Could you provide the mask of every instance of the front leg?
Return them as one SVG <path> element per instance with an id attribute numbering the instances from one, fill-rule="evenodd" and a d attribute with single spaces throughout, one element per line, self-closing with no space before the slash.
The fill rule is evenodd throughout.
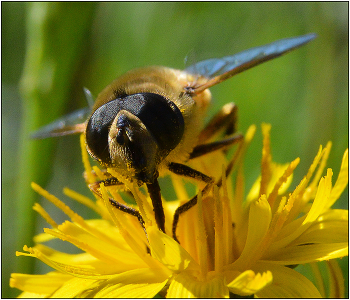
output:
<path id="1" fill-rule="evenodd" d="M 202 195 L 208 193 L 214 182 L 213 178 L 206 175 L 196 170 L 191 168 L 188 166 L 177 163 L 171 163 L 167 166 L 169 170 L 178 175 L 189 177 L 198 180 L 202 181 L 206 183 L 206 185 L 202 191 Z M 176 230 L 180 215 L 184 213 L 197 204 L 197 195 L 191 199 L 187 202 L 177 208 L 174 214 L 172 227 L 172 231 L 173 237 L 175 241 L 179 242 L 176 235 Z"/>
<path id="2" fill-rule="evenodd" d="M 148 192 L 152 201 L 153 208 L 155 216 L 155 219 L 159 229 L 163 232 L 165 233 L 165 218 L 164 211 L 162 203 L 160 188 L 159 184 L 157 179 L 155 179 L 153 183 L 149 183 L 145 185 L 147 185 Z"/>
<path id="3" fill-rule="evenodd" d="M 109 198 L 111 205 L 120 210 L 133 216 L 137 218 L 140 224 L 145 231 L 144 223 L 145 223 L 139 211 L 135 209 L 124 204 L 118 202 L 111 198 Z M 95 182 L 96 183 L 89 184 L 89 188 L 90 190 L 101 198 L 102 198 L 102 195 L 100 191 L 100 184 L 103 182 L 105 186 L 125 185 L 115 177 L 111 177 L 106 179 Z"/>
<path id="4" fill-rule="evenodd" d="M 101 196 L 101 194 L 99 190 L 100 188 L 100 184 L 103 183 L 104 183 L 105 186 L 123 186 L 124 184 L 118 180 L 118 179 L 114 177 L 111 177 L 106 179 L 97 181 L 88 185 L 89 189 L 96 194 L 100 196 Z"/>
<path id="5" fill-rule="evenodd" d="M 165 232 L 165 218 L 164 211 L 161 198 L 160 187 L 156 177 L 153 183 L 146 184 L 147 186 L 148 192 L 152 201 L 154 213 L 155 213 L 155 217 L 158 227 L 161 231 Z M 109 178 L 95 182 L 89 185 L 89 189 L 100 197 L 102 197 L 100 190 L 100 185 L 102 182 L 106 186 L 121 186 L 125 185 L 115 177 L 109 177 Z M 109 198 L 110 203 L 116 208 L 120 210 L 136 217 L 139 221 L 142 227 L 144 228 L 144 221 L 139 211 L 126 205 L 120 203 L 111 198 Z"/>

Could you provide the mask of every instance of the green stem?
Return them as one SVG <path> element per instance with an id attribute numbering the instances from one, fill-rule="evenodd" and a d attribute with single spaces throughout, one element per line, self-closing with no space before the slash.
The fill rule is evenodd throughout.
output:
<path id="1" fill-rule="evenodd" d="M 20 87 L 22 99 L 22 107 L 23 121 L 21 125 L 20 148 L 17 188 L 17 211 L 16 218 L 17 250 L 22 250 L 24 244 L 32 247 L 37 214 L 32 209 L 34 202 L 38 200 L 38 195 L 29 187 L 32 180 L 42 186 L 47 183 L 52 165 L 52 152 L 55 141 L 51 140 L 34 141 L 30 139 L 30 133 L 61 115 L 65 105 L 68 101 L 75 73 L 84 53 L 84 47 L 90 30 L 96 3 L 72 3 L 64 2 L 54 3 L 34 2 L 27 5 L 27 46 L 24 70 L 22 75 Z M 32 273 L 35 260 L 21 257 L 16 259 L 17 267 L 15 272 Z"/>

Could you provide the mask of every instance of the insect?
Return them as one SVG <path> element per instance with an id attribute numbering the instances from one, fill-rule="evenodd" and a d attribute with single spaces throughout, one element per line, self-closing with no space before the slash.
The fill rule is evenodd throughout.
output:
<path id="1" fill-rule="evenodd" d="M 307 43 L 315 38 L 315 34 L 306 35 L 280 40 L 267 45 L 254 48 L 230 56 L 205 60 L 181 70 L 155 66 L 131 70 L 115 80 L 99 94 L 93 106 L 72 113 L 44 127 L 33 135 L 33 138 L 43 138 L 84 132 L 88 153 L 103 166 L 116 170 L 122 180 L 111 177 L 104 181 L 105 185 L 121 185 L 126 181 L 135 182 L 140 186 L 145 184 L 152 201 L 156 222 L 159 229 L 165 232 L 165 220 L 158 177 L 166 170 L 182 176 L 194 178 L 205 183 L 204 193 L 215 183 L 213 178 L 185 165 L 186 161 L 229 146 L 241 140 L 242 136 L 235 133 L 236 107 L 233 103 L 226 104 L 205 127 L 203 123 L 204 116 L 211 99 L 209 88 L 239 73 L 290 51 Z M 179 216 L 197 203 L 197 195 L 176 210 L 172 230 L 173 237 L 177 240 L 176 231 Z M 138 211 L 110 199 L 111 203 L 116 207 L 139 218 L 142 224 L 142 218 Z M 213 142 L 208 140 L 221 131 L 227 134 L 221 140 Z M 97 194 L 100 182 L 90 186 L 92 190 Z M 86 90 L 86 95 L 91 98 L 90 92 Z"/>

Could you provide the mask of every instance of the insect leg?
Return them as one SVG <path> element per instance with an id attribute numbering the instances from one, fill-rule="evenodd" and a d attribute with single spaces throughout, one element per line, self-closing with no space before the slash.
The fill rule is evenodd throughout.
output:
<path id="1" fill-rule="evenodd" d="M 139 222 L 144 230 L 145 231 L 144 223 L 145 223 L 139 211 L 126 205 L 124 205 L 118 202 L 111 198 L 109 198 L 110 203 L 116 208 L 137 218 Z"/>
<path id="2" fill-rule="evenodd" d="M 145 230 L 144 223 L 145 223 L 139 211 L 126 205 L 120 203 L 111 198 L 109 198 L 111 205 L 120 210 L 133 216 L 137 218 L 141 225 L 144 230 Z M 123 185 L 123 183 L 118 180 L 118 179 L 114 177 L 112 177 L 90 184 L 89 185 L 89 189 L 100 197 L 102 198 L 102 195 L 100 191 L 100 185 L 102 182 L 106 186 Z"/>
<path id="3" fill-rule="evenodd" d="M 210 121 L 202 131 L 199 136 L 198 145 L 194 147 L 193 151 L 190 155 L 190 159 L 192 159 L 206 154 L 216 150 L 224 148 L 242 140 L 243 136 L 241 134 L 237 134 L 219 141 L 204 143 L 208 140 L 219 133 L 223 131 L 225 135 L 232 135 L 236 131 L 237 115 L 237 106 L 233 103 L 228 103 L 222 107 L 222 108 Z"/>
<path id="4" fill-rule="evenodd" d="M 169 163 L 169 170 L 176 174 L 193 178 L 198 179 L 207 183 L 207 184 L 202 191 L 203 195 L 207 193 L 210 189 L 214 183 L 213 178 L 210 177 L 204 174 L 185 165 L 174 163 Z M 198 196 L 196 195 L 187 202 L 177 208 L 175 211 L 173 219 L 172 230 L 173 237 L 175 241 L 179 242 L 176 235 L 176 230 L 180 215 L 184 213 L 197 204 Z M 225 177 L 229 175 L 233 168 L 236 160 L 234 157 L 229 163 L 227 167 L 226 166 Z M 222 185 L 222 176 L 215 184 L 219 187 L 223 186 Z"/>
<path id="5" fill-rule="evenodd" d="M 226 147 L 236 143 L 242 141 L 244 135 L 238 134 L 235 135 L 231 137 L 218 141 L 206 144 L 197 145 L 193 150 L 191 153 L 189 158 L 192 159 L 206 154 Z"/>
<path id="6" fill-rule="evenodd" d="M 178 175 L 184 176 L 196 179 L 202 181 L 206 183 L 213 183 L 213 178 L 202 173 L 186 165 L 185 165 L 178 163 L 171 162 L 170 164 L 169 162 L 168 168 L 170 171 Z"/>
<path id="7" fill-rule="evenodd" d="M 228 103 L 223 106 L 219 112 L 215 114 L 199 135 L 198 140 L 198 144 L 203 144 L 208 140 L 221 131 L 225 130 L 225 136 L 230 135 L 236 132 L 237 117 L 237 113 L 238 107 L 233 103 Z"/>
<path id="8" fill-rule="evenodd" d="M 155 215 L 156 222 L 159 229 L 165 232 L 165 217 L 161 197 L 159 182 L 156 179 L 153 183 L 147 184 L 147 188 L 151 198 Z M 144 229 L 144 221 L 139 211 L 128 206 L 120 203 L 109 197 L 109 200 L 113 206 L 122 211 L 137 217 L 137 218 Z M 101 197 L 102 196 L 99 190 L 101 185 L 99 184 L 104 183 L 105 186 L 124 185 L 124 184 L 114 177 L 112 177 L 93 183 L 89 185 L 90 190 Z"/>
<path id="9" fill-rule="evenodd" d="M 118 179 L 114 177 L 111 177 L 106 179 L 97 181 L 93 183 L 89 184 L 89 189 L 96 194 L 100 196 L 102 196 L 101 195 L 99 191 L 100 185 L 102 182 L 106 186 L 125 185 L 122 182 L 118 181 Z"/>
<path id="10" fill-rule="evenodd" d="M 150 183 L 146 184 L 152 203 L 156 221 L 157 224 L 159 229 L 165 233 L 165 217 L 161 197 L 160 187 L 158 182 L 156 178 L 153 183 Z"/>
<path id="11" fill-rule="evenodd" d="M 206 194 L 210 189 L 214 182 L 213 178 L 206 175 L 196 170 L 184 165 L 177 163 L 170 163 L 168 166 L 169 170 L 178 175 L 189 177 L 202 181 L 206 183 L 206 185 L 202 191 L 202 194 Z M 196 195 L 187 202 L 177 208 L 174 214 L 173 222 L 172 227 L 172 231 L 173 237 L 175 241 L 179 242 L 176 236 L 176 230 L 180 215 L 184 213 L 197 204 L 197 195 Z"/>
<path id="12" fill-rule="evenodd" d="M 235 143 L 243 141 L 243 135 L 237 134 L 219 141 L 204 143 L 220 132 L 224 132 L 225 135 L 231 135 L 236 131 L 237 115 L 237 106 L 233 103 L 228 103 L 222 107 L 222 108 L 211 120 L 202 131 L 199 136 L 199 142 L 200 144 L 195 147 L 190 155 L 190 159 L 201 156 L 214 151 L 230 146 Z M 206 175 L 187 166 L 173 163 L 168 166 L 170 171 L 179 175 L 195 178 L 207 183 L 202 192 L 204 194 L 208 192 L 208 191 L 214 183 L 213 178 Z M 179 216 L 197 204 L 197 195 L 190 200 L 177 208 L 174 215 L 172 230 L 173 237 L 177 242 L 176 231 L 177 225 L 179 220 Z M 226 169 L 226 177 L 229 174 L 233 166 L 231 162 Z M 217 183 L 218 187 L 222 185 L 222 178 L 220 178 Z"/>

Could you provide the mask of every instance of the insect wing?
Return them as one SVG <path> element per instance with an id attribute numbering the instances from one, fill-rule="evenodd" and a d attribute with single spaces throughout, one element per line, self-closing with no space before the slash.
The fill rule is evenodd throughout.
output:
<path id="1" fill-rule="evenodd" d="M 84 87 L 83 89 L 85 97 L 86 97 L 89 107 L 91 107 L 92 108 L 95 102 L 95 99 L 92 94 L 90 90 Z"/>
<path id="2" fill-rule="evenodd" d="M 37 139 L 44 139 L 44 138 L 60 136 L 67 135 L 84 132 L 86 126 L 85 123 L 86 120 L 91 113 L 91 108 L 87 107 L 86 108 L 80 109 L 68 114 L 61 118 L 60 118 L 53 122 L 41 128 L 37 131 L 32 134 L 30 138 Z"/>
<path id="3" fill-rule="evenodd" d="M 249 69 L 264 62 L 280 56 L 305 44 L 316 38 L 316 34 L 310 34 L 302 36 L 279 40 L 266 45 L 253 48 L 243 51 L 231 56 L 228 56 L 218 59 L 217 58 L 205 60 L 190 66 L 184 70 L 189 73 L 201 75 L 210 79 L 203 85 L 194 87 L 193 92 L 197 94 L 212 86 L 217 84 L 233 76 L 234 75 Z"/>

